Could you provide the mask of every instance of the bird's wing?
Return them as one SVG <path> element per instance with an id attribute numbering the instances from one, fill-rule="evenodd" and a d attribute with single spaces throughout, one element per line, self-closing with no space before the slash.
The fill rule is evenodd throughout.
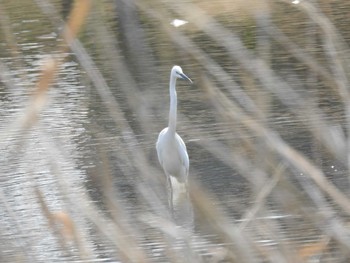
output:
<path id="1" fill-rule="evenodd" d="M 162 149 L 163 148 L 159 147 L 160 146 L 158 142 L 157 142 L 156 146 L 157 154 L 159 162 L 161 165 L 162 167 L 163 165 L 162 153 Z"/>
<path id="2" fill-rule="evenodd" d="M 188 174 L 189 166 L 189 158 L 187 152 L 186 146 L 184 142 L 181 137 L 177 134 L 176 133 L 176 138 L 179 143 L 180 156 L 182 165 L 185 167 L 186 173 L 187 174 Z"/>
<path id="3" fill-rule="evenodd" d="M 163 160 L 162 156 L 163 156 L 162 152 L 163 148 L 162 146 L 164 142 L 163 141 L 164 134 L 165 134 L 168 128 L 164 128 L 159 134 L 156 145 L 156 147 L 159 163 L 160 163 L 162 167 L 163 165 Z"/>

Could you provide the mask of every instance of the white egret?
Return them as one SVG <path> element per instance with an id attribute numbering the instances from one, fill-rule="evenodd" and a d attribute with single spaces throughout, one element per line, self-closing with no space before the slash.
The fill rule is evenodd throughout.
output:
<path id="1" fill-rule="evenodd" d="M 157 140 L 156 147 L 159 161 L 166 175 L 170 189 L 170 205 L 173 205 L 173 194 L 176 190 L 176 193 L 187 191 L 187 183 L 189 167 L 189 159 L 184 141 L 182 139 L 176 132 L 177 108 L 177 104 L 176 81 L 178 78 L 190 81 L 192 83 L 191 79 L 184 74 L 180 66 L 173 66 L 170 76 L 170 83 L 169 87 L 170 95 L 170 101 L 169 120 L 168 127 L 164 128 L 160 133 Z"/>

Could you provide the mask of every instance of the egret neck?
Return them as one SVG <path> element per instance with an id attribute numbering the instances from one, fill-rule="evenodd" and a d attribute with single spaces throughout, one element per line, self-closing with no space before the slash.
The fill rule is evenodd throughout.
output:
<path id="1" fill-rule="evenodd" d="M 176 83 L 176 75 L 175 77 L 172 73 L 170 80 L 170 84 L 169 88 L 170 92 L 170 103 L 169 118 L 168 131 L 173 134 L 175 135 L 176 129 L 177 110 L 177 102 Z"/>

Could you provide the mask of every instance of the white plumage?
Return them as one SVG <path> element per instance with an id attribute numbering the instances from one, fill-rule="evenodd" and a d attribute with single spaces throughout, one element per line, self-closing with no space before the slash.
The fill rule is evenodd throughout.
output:
<path id="1" fill-rule="evenodd" d="M 175 66 L 171 69 L 169 90 L 170 94 L 170 99 L 169 122 L 168 127 L 164 128 L 160 133 L 157 140 L 156 147 L 159 161 L 168 179 L 171 192 L 171 201 L 176 198 L 177 195 L 173 196 L 173 192 L 177 194 L 186 191 L 189 166 L 189 158 L 187 152 L 186 146 L 181 137 L 177 134 L 176 129 L 177 98 L 176 89 L 176 79 L 178 78 L 187 80 L 192 83 L 191 79 L 186 76 L 182 71 L 181 67 Z"/>

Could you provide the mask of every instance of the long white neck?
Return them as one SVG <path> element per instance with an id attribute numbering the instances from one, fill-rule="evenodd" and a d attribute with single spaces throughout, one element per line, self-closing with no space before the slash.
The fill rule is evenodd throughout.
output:
<path id="1" fill-rule="evenodd" d="M 170 94 L 170 103 L 169 118 L 168 131 L 175 134 L 176 128 L 177 110 L 177 103 L 176 84 L 176 78 L 175 76 L 171 76 L 170 79 L 170 84 L 169 88 Z"/>

